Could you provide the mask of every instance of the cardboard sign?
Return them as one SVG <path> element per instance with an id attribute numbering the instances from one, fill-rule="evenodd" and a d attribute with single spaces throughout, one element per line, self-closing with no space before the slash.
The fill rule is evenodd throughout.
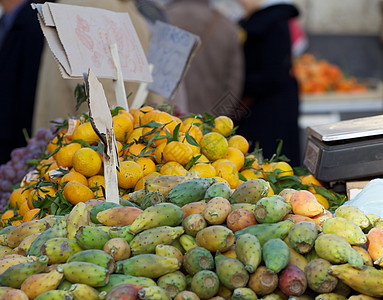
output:
<path id="1" fill-rule="evenodd" d="M 153 82 L 148 85 L 148 89 L 153 92 L 159 94 L 168 99 L 171 98 L 179 84 L 200 44 L 200 38 L 197 36 L 171 25 L 158 21 L 157 21 L 154 28 L 151 41 L 147 55 L 148 62 L 154 65 L 154 69 L 152 74 L 153 78 Z"/>
<path id="2" fill-rule="evenodd" d="M 52 3 L 45 3 L 32 5 L 37 9 L 41 27 L 46 38 L 49 46 L 57 60 L 63 77 L 68 78 L 82 78 L 83 73 L 91 68 L 98 78 L 118 79 L 116 69 L 111 53 L 110 47 L 113 43 L 117 44 L 124 81 L 130 81 L 151 82 L 152 80 L 145 55 L 128 13 L 121 13 L 95 8 Z"/>

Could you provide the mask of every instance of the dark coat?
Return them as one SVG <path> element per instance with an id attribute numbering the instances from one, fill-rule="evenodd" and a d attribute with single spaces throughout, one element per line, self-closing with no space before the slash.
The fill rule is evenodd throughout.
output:
<path id="1" fill-rule="evenodd" d="M 246 69 L 244 92 L 244 103 L 249 109 L 249 115 L 243 117 L 239 124 L 239 132 L 254 143 L 259 142 L 259 146 L 263 149 L 264 157 L 269 158 L 275 153 L 278 144 L 277 139 L 283 139 L 282 153 L 291 159 L 292 165 L 299 165 L 299 139 L 298 118 L 299 100 L 296 80 L 291 74 L 292 61 L 291 56 L 291 45 L 288 20 L 299 15 L 298 10 L 292 5 L 280 4 L 257 11 L 246 20 L 240 23 L 247 33 L 247 39 L 244 46 Z"/>
<path id="2" fill-rule="evenodd" d="M 31 1 L 26 1 L 23 7 L 18 14 L 11 29 L 6 36 L 0 51 L 0 99 L 1 103 L 0 116 L 0 163 L 2 164 L 10 159 L 10 152 L 15 148 L 25 146 L 26 142 L 23 132 L 24 127 L 30 136 L 37 77 L 40 63 L 40 59 L 44 38 L 38 20 L 36 10 L 33 10 L 30 5 Z"/>

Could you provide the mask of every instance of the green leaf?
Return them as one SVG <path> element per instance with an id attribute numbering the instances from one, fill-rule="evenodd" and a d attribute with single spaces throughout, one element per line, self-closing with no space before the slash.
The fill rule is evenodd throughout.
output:
<path id="1" fill-rule="evenodd" d="M 247 180 L 245 176 L 240 173 L 238 173 L 239 179 L 246 182 Z"/>
<path id="2" fill-rule="evenodd" d="M 27 165 L 35 165 L 35 166 L 39 164 L 40 162 L 40 160 L 36 159 L 32 159 L 27 161 Z"/>
<path id="3" fill-rule="evenodd" d="M 194 156 L 188 163 L 185 167 L 185 168 L 188 172 L 195 164 L 202 155 L 196 155 L 198 156 Z"/>
<path id="4" fill-rule="evenodd" d="M 143 125 L 139 126 L 139 128 L 144 127 L 148 127 L 159 128 L 164 126 L 164 125 L 155 121 L 151 121 Z"/>
<path id="5" fill-rule="evenodd" d="M 297 176 L 301 176 L 310 175 L 310 173 L 305 167 L 299 166 L 301 167 L 294 167 L 293 170 L 295 175 Z"/>
<path id="6" fill-rule="evenodd" d="M 88 100 L 88 96 L 87 96 L 85 88 L 85 84 L 77 84 L 76 88 L 75 89 L 74 94 L 76 101 L 76 108 L 75 106 L 76 111 L 79 109 L 82 104 Z"/>
<path id="7" fill-rule="evenodd" d="M 112 117 L 113 117 L 119 114 L 119 111 L 124 110 L 124 108 L 119 106 L 115 107 L 115 108 L 111 110 L 111 113 Z"/>
<path id="8" fill-rule="evenodd" d="M 71 141 L 71 143 L 78 143 L 83 147 L 90 147 L 90 144 L 84 140 L 80 139 L 75 140 Z"/>
<path id="9" fill-rule="evenodd" d="M 252 158 L 247 157 L 246 159 L 245 157 L 244 167 L 243 165 L 242 170 L 246 169 L 251 167 L 255 160 L 256 159 Z"/>
<path id="10" fill-rule="evenodd" d="M 188 143 L 194 146 L 200 147 L 200 146 L 197 142 L 193 136 L 191 136 L 187 131 L 185 134 L 185 137 Z"/>

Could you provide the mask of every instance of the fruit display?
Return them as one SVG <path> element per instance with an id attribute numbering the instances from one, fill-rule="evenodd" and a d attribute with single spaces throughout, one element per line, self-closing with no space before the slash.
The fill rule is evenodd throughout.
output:
<path id="1" fill-rule="evenodd" d="M 78 202 L 68 214 L 51 215 L 0 229 L 0 299 L 159 299 L 227 299 L 231 300 L 274 299 L 377 299 L 383 298 L 382 277 L 383 231 L 380 216 L 364 214 L 358 207 L 345 204 L 330 212 L 324 208 L 310 191 L 288 188 L 269 196 L 270 184 L 263 178 L 252 179 L 233 189 L 215 177 L 199 177 L 189 178 L 184 175 L 162 175 L 146 179 L 143 189 L 132 192 L 119 204 L 93 199 Z M 295 203 L 299 203 L 299 210 L 294 210 Z M 117 214 L 118 226 L 114 220 Z"/>
<path id="2" fill-rule="evenodd" d="M 293 70 L 299 84 L 299 89 L 302 94 L 313 94 L 333 92 L 354 93 L 366 92 L 368 88 L 367 84 L 362 83 L 354 77 L 347 77 L 340 67 L 323 59 L 319 60 L 312 54 L 306 53 L 296 59 L 293 65 Z"/>

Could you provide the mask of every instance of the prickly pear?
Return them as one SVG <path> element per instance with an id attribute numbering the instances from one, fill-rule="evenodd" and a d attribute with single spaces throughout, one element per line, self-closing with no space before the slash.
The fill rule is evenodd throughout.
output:
<path id="1" fill-rule="evenodd" d="M 191 284 L 191 291 L 198 295 L 201 299 L 208 299 L 212 297 L 217 294 L 219 287 L 219 279 L 216 273 L 213 272 L 209 270 L 203 270 L 198 272 L 193 276 Z"/>
<path id="2" fill-rule="evenodd" d="M 136 207 L 122 206 L 120 207 L 113 207 L 97 213 L 96 217 L 99 222 L 107 226 L 124 226 L 131 225 L 137 217 L 139 215 L 143 212 L 141 209 Z"/>
<path id="3" fill-rule="evenodd" d="M 233 291 L 235 288 L 244 287 L 246 286 L 249 280 L 249 275 L 244 266 L 239 260 L 229 257 L 222 255 L 217 255 L 215 258 L 216 272 L 222 284 Z"/>
<path id="4" fill-rule="evenodd" d="M 65 263 L 69 256 L 73 254 L 81 251 L 82 249 L 75 241 L 69 238 L 52 238 L 47 241 L 41 248 L 41 253 L 49 258 L 49 264 L 61 263 Z"/>
<path id="5" fill-rule="evenodd" d="M 302 221 L 293 225 L 288 234 L 288 238 L 290 246 L 299 253 L 304 254 L 308 253 L 313 247 L 318 234 L 316 227 L 314 223 Z"/>
<path id="6" fill-rule="evenodd" d="M 249 288 L 236 288 L 233 292 L 231 299 L 232 300 L 256 300 L 258 299 L 257 296 L 253 290 Z"/>
<path id="7" fill-rule="evenodd" d="M 218 197 L 222 197 L 226 199 L 229 199 L 231 192 L 230 186 L 225 182 L 219 182 L 212 184 L 206 191 L 205 196 L 204 194 L 204 199 L 207 201 L 211 200 L 213 198 Z"/>
<path id="8" fill-rule="evenodd" d="M 291 205 L 285 201 L 283 197 L 276 195 L 272 195 L 261 199 L 255 204 L 254 214 L 256 219 L 258 223 L 275 223 L 281 221 L 291 210 Z"/>
<path id="9" fill-rule="evenodd" d="M 263 253 L 263 259 L 267 268 L 273 272 L 278 273 L 284 268 L 285 268 L 288 263 L 290 254 L 289 247 L 281 239 L 277 238 L 278 239 L 271 239 L 267 241 L 264 245 L 262 249 Z"/>
<path id="10" fill-rule="evenodd" d="M 74 206 L 72 210 L 67 217 L 66 221 L 67 227 L 67 237 L 72 239 L 74 240 L 75 239 L 75 235 L 77 231 L 81 226 L 85 225 L 89 225 L 90 219 L 90 214 L 86 207 L 86 203 L 80 202 Z"/>
<path id="11" fill-rule="evenodd" d="M 79 283 L 86 284 L 93 287 L 101 287 L 107 284 L 109 280 L 109 275 L 110 275 L 109 271 L 105 268 L 92 263 L 86 262 L 73 261 L 68 263 L 62 264 L 56 268 L 57 270 L 64 273 L 65 278 L 69 281 L 73 283 Z"/>
<path id="12" fill-rule="evenodd" d="M 153 286 L 149 287 L 143 288 L 138 291 L 138 295 L 139 299 L 146 300 L 171 300 L 171 298 L 166 290 L 158 286 Z"/>
<path id="13" fill-rule="evenodd" d="M 113 273 L 115 269 L 115 263 L 112 257 L 104 251 L 96 249 L 88 249 L 90 250 L 85 250 L 75 253 L 68 257 L 69 258 L 65 261 L 68 263 L 73 262 L 85 262 L 92 263 L 105 268 L 109 270 L 110 273 Z"/>
<path id="14" fill-rule="evenodd" d="M 326 234 L 336 234 L 342 237 L 352 245 L 360 245 L 364 244 L 368 240 L 366 236 L 359 226 L 353 222 L 347 219 L 340 217 L 335 217 L 327 220 L 323 223 L 322 228 L 322 232 Z"/>
<path id="15" fill-rule="evenodd" d="M 307 280 L 304 272 L 295 265 L 286 264 L 288 265 L 282 270 L 278 276 L 279 278 L 279 287 L 284 294 L 290 296 L 300 296 L 306 291 L 307 285 Z"/>
<path id="16" fill-rule="evenodd" d="M 245 265 L 245 269 L 250 273 L 253 273 L 257 268 L 261 262 L 262 258 L 262 249 L 259 241 L 256 236 L 249 234 L 245 234 L 238 237 L 236 243 L 235 250 L 237 258 Z"/>
<path id="17" fill-rule="evenodd" d="M 249 203 L 254 204 L 262 198 L 267 196 L 270 190 L 270 186 L 269 182 L 268 182 L 263 179 L 252 179 L 242 184 L 237 188 L 235 190 L 231 195 L 229 199 L 231 204 L 240 203 Z"/>
<path id="18" fill-rule="evenodd" d="M 161 287 L 168 292 L 169 296 L 173 299 L 177 294 L 186 289 L 187 283 L 186 285 L 186 280 L 185 276 L 182 272 L 178 271 L 175 272 L 166 274 L 157 279 L 157 283 L 159 287 Z"/>
<path id="19" fill-rule="evenodd" d="M 116 261 L 124 260 L 129 258 L 131 254 L 130 246 L 128 242 L 125 239 L 121 238 L 111 238 L 104 246 L 104 252 L 107 253 Z"/>
<path id="20" fill-rule="evenodd" d="M 215 225 L 219 225 L 224 223 L 228 215 L 231 211 L 231 207 L 230 202 L 226 199 L 222 197 L 215 197 L 210 200 L 207 204 L 204 210 L 203 215 L 204 219 L 210 224 Z"/>
<path id="21" fill-rule="evenodd" d="M 118 227 L 111 227 L 108 232 L 111 238 L 123 238 L 126 242 L 130 243 L 133 238 L 134 238 L 134 233 L 133 235 L 130 231 L 130 225 L 126 225 L 128 226 Z"/>
<path id="22" fill-rule="evenodd" d="M 183 175 L 167 175 L 150 178 L 145 181 L 145 192 L 148 193 L 152 191 L 156 191 L 161 193 L 164 197 L 166 197 L 172 189 L 172 188 L 181 183 L 185 181 L 193 178 L 197 178 L 198 174 L 197 172 L 188 172 L 187 174 Z"/>
<path id="23" fill-rule="evenodd" d="M 273 272 L 271 272 L 264 266 L 259 266 L 255 271 L 255 272 L 250 275 L 248 286 L 249 287 L 259 296 L 264 296 L 272 293 L 278 286 L 278 275 Z"/>
<path id="24" fill-rule="evenodd" d="M 124 284 L 131 284 L 137 286 L 147 287 L 152 286 L 156 286 L 156 282 L 149 278 L 144 277 L 140 277 L 128 275 L 120 274 L 111 274 L 109 277 L 109 282 L 105 285 L 101 287 L 95 288 L 100 292 L 107 292 L 107 293 L 115 287 Z"/>
<path id="25" fill-rule="evenodd" d="M 336 209 L 334 213 L 335 217 L 341 217 L 347 219 L 351 221 L 357 225 L 362 229 L 363 229 L 367 228 L 370 224 L 370 222 L 368 218 L 364 213 L 362 210 L 355 206 L 347 204 L 345 204 L 340 206 Z"/>
<path id="26" fill-rule="evenodd" d="M 214 267 L 214 259 L 211 253 L 206 249 L 202 247 L 194 247 L 186 252 L 184 256 L 184 261 L 183 265 L 185 269 L 189 274 L 193 275 L 200 271 L 205 270 L 212 270 Z"/>
<path id="27" fill-rule="evenodd" d="M 165 198 L 164 197 L 161 193 L 156 191 L 151 191 L 153 192 L 148 192 L 144 197 L 140 205 L 140 207 L 144 210 L 149 207 L 157 204 L 165 202 Z"/>
<path id="28" fill-rule="evenodd" d="M 175 258 L 182 264 L 184 255 L 183 254 L 179 249 L 171 245 L 167 245 L 159 244 L 161 245 L 157 245 L 155 250 L 155 254 L 166 257 Z"/>
<path id="29" fill-rule="evenodd" d="M 207 227 L 207 225 L 206 221 L 202 215 L 198 214 L 193 214 L 188 216 L 183 220 L 182 225 L 184 229 L 186 234 L 190 235 L 195 237 L 198 232 L 206 227 Z"/>
<path id="30" fill-rule="evenodd" d="M 122 205 L 112 202 L 105 202 L 105 201 L 103 202 L 98 204 L 93 207 L 90 211 L 90 219 L 93 223 L 98 224 L 102 224 L 98 221 L 97 217 L 97 214 L 100 212 L 113 207 L 121 207 Z"/>
<path id="31" fill-rule="evenodd" d="M 42 220 L 32 220 L 27 222 L 26 222 L 19 225 L 12 230 L 7 236 L 7 246 L 14 248 L 18 246 L 22 241 L 26 237 L 35 233 L 41 233 L 45 231 L 50 227 L 48 223 L 46 221 Z"/>
<path id="32" fill-rule="evenodd" d="M 72 300 L 73 298 L 73 296 L 71 292 L 62 290 L 53 290 L 45 292 L 44 293 L 36 297 L 35 300 Z"/>
<path id="33" fill-rule="evenodd" d="M 250 226 L 257 224 L 254 213 L 246 209 L 241 208 L 243 209 L 236 209 L 231 211 L 227 217 L 226 221 L 227 227 L 233 231 L 234 232 L 236 232 Z"/>
<path id="34" fill-rule="evenodd" d="M 218 251 L 223 252 L 227 251 L 234 243 L 235 240 L 233 232 L 228 228 L 221 225 L 213 225 L 215 226 L 210 226 L 203 229 L 197 233 L 196 239 L 197 245 L 205 248 L 212 252 Z"/>
<path id="35" fill-rule="evenodd" d="M 333 291 L 338 283 L 338 279 L 332 275 L 328 274 L 328 269 L 332 266 L 330 262 L 322 258 L 318 258 L 311 261 L 306 265 L 304 272 L 306 275 L 308 286 L 314 291 L 318 293 L 329 293 Z"/>
<path id="36" fill-rule="evenodd" d="M 103 248 L 105 244 L 110 238 L 109 234 L 100 228 L 88 225 L 83 225 L 78 229 L 76 233 L 75 238 L 76 241 L 79 246 L 84 249 L 103 249 Z"/>
<path id="37" fill-rule="evenodd" d="M 102 297 L 100 297 L 100 293 L 94 288 L 88 285 L 79 283 L 75 283 L 77 284 L 73 284 L 69 290 L 72 294 L 74 298 L 74 300 L 79 300 L 83 299 L 90 300 L 98 300 Z"/>
<path id="38" fill-rule="evenodd" d="M 47 291 L 56 289 L 60 283 L 64 275 L 56 270 L 53 271 L 46 273 L 35 274 L 30 276 L 23 282 L 21 286 L 21 290 L 27 294 L 30 299 L 34 299 L 39 295 Z"/>

